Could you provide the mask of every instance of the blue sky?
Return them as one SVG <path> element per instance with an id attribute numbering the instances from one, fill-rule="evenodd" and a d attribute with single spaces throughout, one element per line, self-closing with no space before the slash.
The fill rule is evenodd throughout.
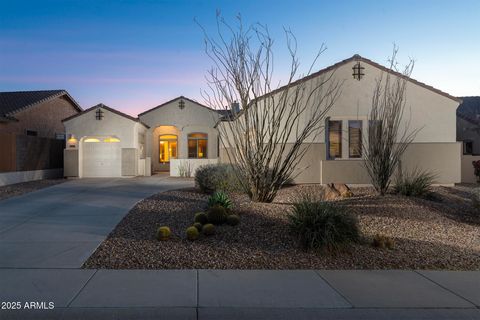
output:
<path id="1" fill-rule="evenodd" d="M 239 12 L 246 23 L 259 22 L 267 25 L 276 43 L 277 56 L 276 61 L 277 77 L 282 78 L 286 66 L 283 27 L 291 28 L 297 38 L 301 61 L 306 69 L 323 42 L 329 48 L 319 59 L 316 70 L 349 57 L 356 53 L 385 65 L 394 42 L 400 47 L 399 60 L 406 63 L 410 56 L 417 61 L 412 77 L 454 95 L 480 95 L 480 1 L 405 0 L 399 1 L 239 1 L 47 1 L 1 1 L 0 3 L 0 91 L 51 89 L 64 88 L 85 108 L 101 102 L 133 115 L 180 95 L 184 95 L 203 102 L 200 92 L 206 88 L 204 76 L 211 63 L 204 54 L 203 35 L 194 18 L 208 30 L 215 32 L 215 11 L 220 9 L 225 18 L 233 22 Z"/>

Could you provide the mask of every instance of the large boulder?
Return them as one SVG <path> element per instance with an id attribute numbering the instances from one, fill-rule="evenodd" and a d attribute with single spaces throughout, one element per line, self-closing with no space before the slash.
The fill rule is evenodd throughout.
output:
<path id="1" fill-rule="evenodd" d="M 325 188 L 325 194 L 324 196 L 325 200 L 335 200 L 341 197 L 341 196 L 340 192 L 336 189 L 333 183 L 331 184 L 327 184 Z"/>
<path id="2" fill-rule="evenodd" d="M 353 195 L 350 188 L 345 184 L 341 183 L 337 183 L 333 184 L 333 187 L 340 193 L 341 197 L 345 198 L 348 197 L 352 197 Z"/>

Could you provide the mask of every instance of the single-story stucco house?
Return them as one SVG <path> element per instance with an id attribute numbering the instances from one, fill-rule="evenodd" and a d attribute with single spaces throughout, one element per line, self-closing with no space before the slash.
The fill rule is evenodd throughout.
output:
<path id="1" fill-rule="evenodd" d="M 63 121 L 68 138 L 65 153 L 65 175 L 73 177 L 113 177 L 147 175 L 159 171 L 169 171 L 174 177 L 191 170 L 202 164 L 227 161 L 226 152 L 219 143 L 218 128 L 232 119 L 223 117 L 225 110 L 215 110 L 182 96 L 141 113 L 136 119 L 101 104 Z M 296 178 L 296 183 L 320 183 L 341 182 L 355 184 L 368 184 L 370 180 L 363 166 L 362 154 L 352 153 L 351 150 L 361 150 L 355 144 L 363 143 L 361 137 L 368 129 L 368 117 L 376 81 L 384 72 L 391 72 L 394 77 L 403 75 L 391 71 L 383 66 L 358 55 L 354 56 L 299 80 L 298 83 L 309 81 L 320 81 L 334 72 L 334 78 L 343 83 L 341 95 L 326 116 L 324 132 L 313 141 L 308 141 L 311 146 L 300 167 L 305 168 Z M 461 145 L 456 138 L 456 111 L 461 99 L 410 78 L 407 83 L 407 109 L 403 121 L 411 127 L 421 129 L 407 150 L 402 161 L 403 168 L 410 169 L 417 168 L 430 170 L 437 174 L 437 184 L 453 184 L 461 181 Z M 279 88 L 270 94 L 280 94 L 283 88 Z M 362 71 L 361 75 L 355 74 L 354 69 Z"/>
<path id="2" fill-rule="evenodd" d="M 176 176 L 183 170 L 192 172 L 200 165 L 218 161 L 218 133 L 214 127 L 221 117 L 220 113 L 206 106 L 182 96 L 141 113 L 137 119 L 102 104 L 97 105 L 71 117 L 63 120 L 68 138 L 64 156 L 65 162 L 65 177 L 125 177 L 149 175 L 153 172 L 167 171 Z"/>

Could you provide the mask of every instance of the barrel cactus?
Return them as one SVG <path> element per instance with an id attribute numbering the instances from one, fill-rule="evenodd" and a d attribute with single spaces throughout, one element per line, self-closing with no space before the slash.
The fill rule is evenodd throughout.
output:
<path id="1" fill-rule="evenodd" d="M 186 229 L 186 231 L 187 239 L 192 241 L 198 239 L 199 235 L 199 232 L 197 228 L 193 226 L 192 226 Z"/>
<path id="2" fill-rule="evenodd" d="M 169 239 L 171 235 L 171 231 L 169 227 L 165 226 L 162 226 L 158 228 L 156 234 L 156 238 L 159 240 L 164 241 Z"/>
<path id="3" fill-rule="evenodd" d="M 195 214 L 194 222 L 197 223 L 197 222 L 202 224 L 202 225 L 207 223 L 208 221 L 207 214 L 203 212 L 200 212 Z"/>
<path id="4" fill-rule="evenodd" d="M 238 225 L 240 222 L 240 218 L 239 216 L 235 214 L 230 214 L 232 215 L 228 215 L 227 220 L 227 224 L 233 226 Z"/>
<path id="5" fill-rule="evenodd" d="M 215 226 L 212 224 L 205 224 L 202 229 L 202 233 L 207 236 L 212 235 L 215 233 Z"/>
<path id="6" fill-rule="evenodd" d="M 219 205 L 215 205 L 208 210 L 207 214 L 208 222 L 213 224 L 218 225 L 225 223 L 227 218 L 227 213 L 225 208 Z"/>
<path id="7" fill-rule="evenodd" d="M 202 229 L 203 225 L 201 223 L 197 222 L 196 222 L 192 225 L 200 232 Z"/>

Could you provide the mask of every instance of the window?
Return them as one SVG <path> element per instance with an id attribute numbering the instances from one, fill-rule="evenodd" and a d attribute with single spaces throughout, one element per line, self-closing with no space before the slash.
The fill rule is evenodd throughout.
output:
<path id="1" fill-rule="evenodd" d="M 473 141 L 471 141 L 467 140 L 463 142 L 463 153 L 464 155 L 471 154 L 469 155 L 473 154 Z"/>
<path id="2" fill-rule="evenodd" d="M 172 159 L 176 159 L 177 157 L 177 136 L 175 135 L 161 135 L 159 138 L 159 162 L 162 163 L 169 163 L 171 158 Z"/>
<path id="3" fill-rule="evenodd" d="M 207 134 L 201 133 L 193 133 L 188 135 L 188 158 L 207 158 L 208 138 Z"/>
<path id="4" fill-rule="evenodd" d="M 342 142 L 341 144 L 342 136 L 342 121 L 330 121 L 329 119 L 328 124 L 328 159 L 342 158 Z"/>
<path id="5" fill-rule="evenodd" d="M 348 122 L 349 134 L 349 157 L 352 158 L 361 158 L 362 154 L 362 121 L 360 120 L 349 120 Z"/>
<path id="6" fill-rule="evenodd" d="M 29 136 L 37 136 L 38 134 L 38 132 L 33 130 L 28 130 L 28 128 L 26 131 L 26 135 Z"/>

